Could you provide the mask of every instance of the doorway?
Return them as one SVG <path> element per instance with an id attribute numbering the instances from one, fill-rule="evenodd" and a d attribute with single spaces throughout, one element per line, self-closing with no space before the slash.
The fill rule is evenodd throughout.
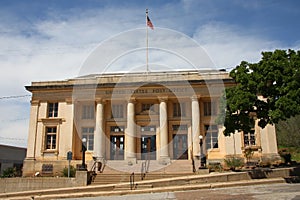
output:
<path id="1" fill-rule="evenodd" d="M 187 134 L 174 134 L 173 137 L 173 158 L 176 159 L 188 159 L 188 149 L 187 138 Z"/>
<path id="2" fill-rule="evenodd" d="M 124 136 L 122 135 L 118 135 L 120 136 L 111 136 L 110 139 L 110 147 L 111 145 L 110 152 L 110 159 L 113 160 L 124 160 Z"/>
<path id="3" fill-rule="evenodd" d="M 141 159 L 144 160 L 156 160 L 156 135 L 142 135 L 141 138 Z"/>

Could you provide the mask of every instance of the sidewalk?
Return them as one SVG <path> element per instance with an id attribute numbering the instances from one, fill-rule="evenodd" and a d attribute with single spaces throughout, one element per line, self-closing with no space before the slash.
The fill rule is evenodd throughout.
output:
<path id="1" fill-rule="evenodd" d="M 20 200 L 31 199 L 35 199 L 42 200 L 47 199 L 74 198 L 92 197 L 105 196 L 116 196 L 132 194 L 137 194 L 154 193 L 182 191 L 191 190 L 208 189 L 219 188 L 230 187 L 243 186 L 263 184 L 285 183 L 284 178 L 274 178 L 272 179 L 265 179 L 249 180 L 243 181 L 225 182 L 205 184 L 186 185 L 174 186 L 155 188 L 135 190 L 115 191 L 97 191 L 97 186 L 89 187 L 89 190 L 95 190 L 95 191 L 72 193 L 65 194 L 65 193 L 58 194 L 32 195 L 34 196 L 28 195 L 21 196 L 15 197 L 9 197 L 4 199 Z M 75 189 L 77 188 L 72 188 Z"/>

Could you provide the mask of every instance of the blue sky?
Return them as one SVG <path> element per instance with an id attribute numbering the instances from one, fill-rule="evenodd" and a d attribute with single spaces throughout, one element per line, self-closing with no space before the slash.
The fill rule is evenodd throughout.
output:
<path id="1" fill-rule="evenodd" d="M 167 1 L 155 0 L 142 1 L 136 0 L 119 1 L 109 0 L 51 0 L 47 1 L 35 0 L 0 0 L 0 66 L 2 70 L 0 89 L 0 143 L 19 146 L 26 146 L 27 140 L 29 117 L 29 105 L 30 97 L 6 98 L 11 96 L 30 95 L 23 87 L 34 81 L 58 80 L 76 77 L 79 73 L 81 64 L 95 47 L 112 36 L 128 30 L 145 27 L 145 9 L 149 8 L 149 15 L 155 27 L 167 28 L 185 34 L 195 41 L 204 49 L 215 64 L 217 68 L 223 68 L 232 69 L 242 61 L 256 62 L 260 59 L 261 51 L 289 48 L 299 50 L 300 44 L 299 34 L 300 30 L 299 22 L 300 16 L 300 1 L 292 0 L 283 1 L 277 0 L 255 0 L 251 1 L 233 0 L 212 0 L 208 1 L 194 0 L 171 0 Z M 134 42 L 135 38 L 128 39 Z"/>

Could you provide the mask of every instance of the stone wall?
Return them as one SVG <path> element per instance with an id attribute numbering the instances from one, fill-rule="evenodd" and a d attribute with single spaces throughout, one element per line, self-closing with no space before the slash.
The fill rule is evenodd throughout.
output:
<path id="1" fill-rule="evenodd" d="M 35 190 L 53 189 L 56 188 L 64 188 L 82 186 L 86 186 L 87 184 L 87 173 L 86 170 L 84 175 L 83 173 L 85 172 L 76 173 L 76 177 L 74 178 L 58 177 L 31 177 L 5 178 L 1 178 L 0 181 L 0 193 L 6 193 L 17 192 Z"/>

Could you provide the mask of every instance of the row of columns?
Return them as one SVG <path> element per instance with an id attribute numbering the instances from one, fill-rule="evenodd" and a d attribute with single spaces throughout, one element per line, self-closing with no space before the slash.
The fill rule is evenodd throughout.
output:
<path id="1" fill-rule="evenodd" d="M 133 163 L 136 163 L 136 134 L 135 111 L 135 99 L 128 100 L 127 109 L 127 126 L 125 130 L 125 159 Z M 96 109 L 96 124 L 94 136 L 94 156 L 98 161 L 102 161 L 105 157 L 105 140 L 104 117 L 104 102 L 98 99 Z M 159 115 L 160 127 L 160 146 L 159 159 L 160 163 L 164 164 L 170 162 L 170 158 L 168 148 L 168 130 L 167 107 L 167 97 L 162 97 L 164 98 L 159 98 L 160 103 L 159 105 L 160 117 Z M 192 100 L 192 122 L 193 152 L 194 157 L 198 156 L 200 151 L 199 147 L 200 123 L 200 116 L 199 103 L 198 98 L 195 96 L 191 98 Z"/>

